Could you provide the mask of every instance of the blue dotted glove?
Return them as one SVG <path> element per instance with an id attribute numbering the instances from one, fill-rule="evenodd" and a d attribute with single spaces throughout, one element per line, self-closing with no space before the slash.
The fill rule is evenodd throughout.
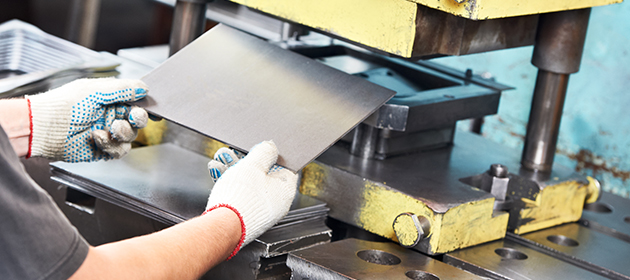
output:
<path id="1" fill-rule="evenodd" d="M 244 155 L 238 151 L 223 147 L 216 151 L 214 156 L 214 160 L 211 160 L 208 164 L 208 169 L 210 173 L 212 179 L 215 183 L 227 169 L 232 166 L 236 164 Z"/>
<path id="2" fill-rule="evenodd" d="M 70 162 L 82 162 L 123 157 L 131 148 L 131 143 L 137 135 L 137 129 L 146 126 L 149 117 L 144 109 L 129 106 L 122 103 L 135 101 L 146 96 L 148 90 L 146 85 L 140 80 L 107 79 L 81 79 L 44 93 L 25 97 L 28 101 L 31 115 L 31 137 L 28 156 L 40 156 Z"/>

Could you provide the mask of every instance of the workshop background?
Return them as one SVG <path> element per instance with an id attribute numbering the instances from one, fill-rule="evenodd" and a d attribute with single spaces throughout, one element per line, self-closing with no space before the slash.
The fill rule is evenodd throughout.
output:
<path id="1" fill-rule="evenodd" d="M 599 179 L 604 190 L 626 197 L 630 195 L 630 114 L 630 31 L 630 0 L 622 3 L 592 9 L 580 72 L 570 76 L 569 85 L 559 137 L 556 162 Z M 518 150 L 522 149 L 537 69 L 530 63 L 533 50 L 532 46 L 457 57 L 438 58 L 433 61 L 463 70 L 472 69 L 475 74 L 515 87 L 515 89 L 503 92 L 498 115 L 486 117 L 482 130 L 485 137 Z M 115 52 L 119 49 L 167 43 L 172 19 L 171 8 L 151 0 L 102 0 L 96 39 L 93 50 Z M 46 32 L 64 38 L 67 33 L 67 21 L 72 0 L 36 0 L 26 1 L 0 0 L 0 22 L 15 18 L 34 24 Z M 469 130 L 469 122 L 462 121 L 457 125 L 461 129 Z"/>
<path id="2" fill-rule="evenodd" d="M 556 162 L 598 179 L 602 184 L 603 189 L 627 198 L 630 192 L 630 1 L 625 1 L 619 4 L 592 8 L 580 71 L 570 77 L 557 147 Z M 471 69 L 477 74 L 514 87 L 514 90 L 503 91 L 498 114 L 484 118 L 482 132 L 484 136 L 507 146 L 522 150 L 537 70 L 531 63 L 533 46 L 524 47 L 464 56 L 434 59 L 434 61 L 462 70 Z M 458 128 L 469 129 L 468 122 L 459 122 Z"/>

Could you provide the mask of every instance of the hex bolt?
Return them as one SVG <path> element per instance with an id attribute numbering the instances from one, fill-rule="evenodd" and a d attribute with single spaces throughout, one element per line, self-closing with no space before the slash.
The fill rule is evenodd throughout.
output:
<path id="1" fill-rule="evenodd" d="M 393 223 L 393 228 L 400 245 L 406 248 L 410 248 L 415 246 L 421 241 L 426 238 L 430 235 L 430 222 L 426 217 L 422 216 L 418 217 L 418 216 L 412 213 L 406 213 L 398 214 Z"/>
<path id="2" fill-rule="evenodd" d="M 489 171 L 490 171 L 490 175 L 500 178 L 506 178 L 508 175 L 508 170 L 507 166 L 500 164 L 492 164 Z"/>

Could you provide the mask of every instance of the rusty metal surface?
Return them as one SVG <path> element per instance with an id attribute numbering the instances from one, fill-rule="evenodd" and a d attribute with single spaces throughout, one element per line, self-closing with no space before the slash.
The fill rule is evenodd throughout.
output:
<path id="1" fill-rule="evenodd" d="M 283 49 L 226 26 L 218 25 L 174 55 L 144 78 L 150 89 L 149 97 L 137 103 L 152 113 L 178 123 L 244 151 L 264 140 L 274 140 L 280 152 L 278 163 L 292 170 L 299 170 L 326 149 L 393 96 L 394 92 Z"/>

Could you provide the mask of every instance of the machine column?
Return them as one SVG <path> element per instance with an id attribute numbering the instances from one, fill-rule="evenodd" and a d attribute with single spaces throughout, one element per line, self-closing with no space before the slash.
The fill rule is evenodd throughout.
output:
<path id="1" fill-rule="evenodd" d="M 88 48 L 93 48 L 97 29 L 100 10 L 101 0 L 73 0 L 71 6 L 70 17 L 66 33 L 67 39 Z"/>
<path id="2" fill-rule="evenodd" d="M 172 55 L 191 42 L 203 33 L 205 25 L 205 17 L 207 0 L 177 0 L 174 12 L 172 28 L 170 38 L 170 48 L 169 55 Z"/>
<path id="3" fill-rule="evenodd" d="M 579 71 L 590 13 L 590 9 L 585 9 L 559 12 L 540 15 L 536 41 L 531 63 L 539 69 L 535 87 L 521 162 L 522 166 L 530 170 L 548 172 L 552 169 L 562 114 L 568 83 L 569 75 Z"/>

